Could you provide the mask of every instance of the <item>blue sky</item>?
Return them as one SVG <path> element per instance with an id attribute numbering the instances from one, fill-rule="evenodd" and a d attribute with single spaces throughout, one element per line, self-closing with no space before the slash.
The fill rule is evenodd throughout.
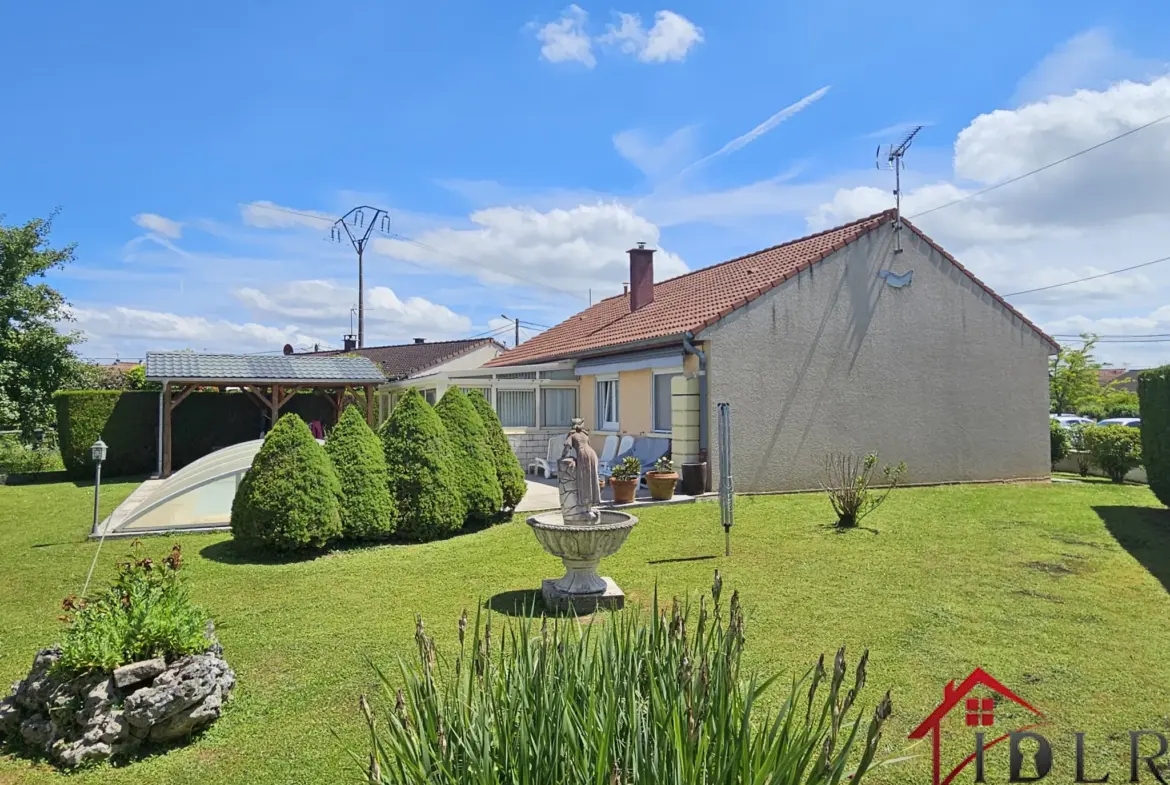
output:
<path id="1" fill-rule="evenodd" d="M 12 223 L 60 209 L 53 240 L 78 243 L 78 263 L 53 278 L 74 305 L 87 357 L 140 357 L 148 347 L 251 351 L 340 342 L 357 296 L 353 253 L 328 241 L 328 218 L 364 201 L 391 210 L 392 230 L 367 258 L 367 343 L 462 337 L 498 327 L 503 313 L 550 325 L 595 298 L 620 292 L 629 244 L 643 239 L 659 247 L 659 277 L 709 264 L 890 206 L 891 175 L 873 168 L 874 147 L 894 140 L 907 122 L 928 124 L 908 159 L 907 208 L 911 214 L 1043 164 L 1169 111 L 1170 7 L 1163 3 L 899 3 L 597 5 L 583 0 L 576 7 L 555 3 L 349 3 L 335 10 L 323 3 L 77 4 L 67 13 L 41 4 L 8 4 L 0 14 L 0 58 L 10 119 L 0 126 L 0 209 Z M 924 217 L 919 224 L 1000 292 L 1066 280 L 1170 254 L 1164 228 L 1170 160 L 1170 122 L 1016 185 Z M 1170 332 L 1170 264 L 1014 301 L 1051 331 L 1117 334 Z M 1103 346 L 1105 359 L 1134 365 L 1167 360 L 1170 344 Z M 752 129 L 794 104 L 757 134 Z"/>

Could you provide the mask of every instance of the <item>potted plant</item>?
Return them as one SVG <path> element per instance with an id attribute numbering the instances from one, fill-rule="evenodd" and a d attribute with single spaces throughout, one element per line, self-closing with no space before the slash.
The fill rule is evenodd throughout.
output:
<path id="1" fill-rule="evenodd" d="M 628 504 L 634 501 L 637 487 L 641 472 L 641 463 L 639 459 L 633 456 L 627 456 L 614 467 L 610 476 L 610 484 L 613 490 L 614 504 Z"/>
<path id="2" fill-rule="evenodd" d="M 652 470 L 647 472 L 646 476 L 651 498 L 655 500 L 664 501 L 673 497 L 679 476 L 674 469 L 671 459 L 664 455 L 656 461 Z"/>

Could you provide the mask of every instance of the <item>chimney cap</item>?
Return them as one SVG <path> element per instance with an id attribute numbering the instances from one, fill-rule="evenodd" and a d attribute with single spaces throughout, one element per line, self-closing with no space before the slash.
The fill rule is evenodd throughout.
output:
<path id="1" fill-rule="evenodd" d="M 413 339 L 414 344 L 421 344 L 425 343 L 425 338 L 421 337 L 417 337 Z"/>

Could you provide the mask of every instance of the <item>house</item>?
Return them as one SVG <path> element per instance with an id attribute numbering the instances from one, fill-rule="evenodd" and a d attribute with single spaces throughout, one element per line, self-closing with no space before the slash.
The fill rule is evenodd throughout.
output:
<path id="1" fill-rule="evenodd" d="M 576 377 L 579 410 L 598 447 L 606 434 L 670 435 L 675 464 L 707 459 L 710 477 L 719 477 L 718 452 L 711 447 L 718 402 L 730 404 L 732 469 L 737 493 L 818 488 L 827 454 L 878 452 L 883 461 L 908 463 L 907 481 L 922 484 L 1046 478 L 1050 474 L 1048 438 L 1048 359 L 1058 345 L 911 223 L 889 211 L 660 282 L 654 283 L 654 250 L 640 246 L 630 250 L 629 292 L 601 301 L 487 363 L 479 372 L 511 377 L 528 372 L 535 391 L 524 403 L 537 412 L 531 427 L 511 436 L 519 454 L 556 432 L 539 416 L 546 406 L 534 396 L 557 375 Z"/>
<path id="2" fill-rule="evenodd" d="M 352 338 L 346 337 L 347 346 L 340 350 L 306 353 L 312 355 L 325 356 L 351 354 L 366 357 L 381 369 L 386 378 L 386 383 L 378 387 L 378 421 L 385 419 L 393 405 L 405 390 L 411 387 L 419 389 L 429 403 L 434 404 L 451 384 L 449 374 L 457 371 L 478 368 L 504 351 L 504 345 L 491 338 L 484 338 L 429 342 L 422 338 L 415 338 L 412 343 L 358 348 L 351 344 Z"/>
<path id="3" fill-rule="evenodd" d="M 1115 389 L 1136 392 L 1138 385 L 1138 378 L 1142 370 L 1138 369 L 1098 369 L 1098 381 L 1101 386 L 1113 385 Z"/>

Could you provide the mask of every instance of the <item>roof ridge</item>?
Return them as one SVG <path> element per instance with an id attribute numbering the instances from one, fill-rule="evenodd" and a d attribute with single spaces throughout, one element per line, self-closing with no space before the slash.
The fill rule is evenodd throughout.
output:
<path id="1" fill-rule="evenodd" d="M 364 346 L 359 348 L 366 349 L 400 348 L 404 347 L 425 345 L 429 346 L 458 343 L 477 343 L 495 341 L 493 337 L 484 337 L 480 338 L 471 338 L 451 339 L 440 341 L 432 341 L 420 343 L 411 342 L 409 343 L 391 344 Z M 347 351 L 344 349 L 338 349 L 336 350 L 324 350 L 327 351 Z"/>

